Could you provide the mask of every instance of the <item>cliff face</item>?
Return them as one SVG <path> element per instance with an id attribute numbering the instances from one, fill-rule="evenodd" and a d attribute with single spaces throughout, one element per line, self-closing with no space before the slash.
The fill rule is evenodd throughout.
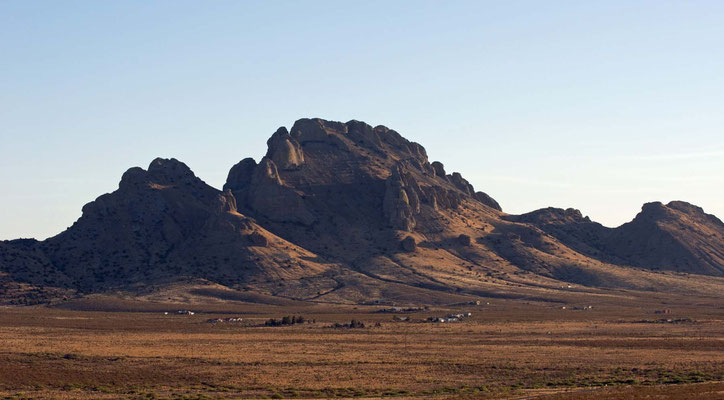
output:
<path id="1" fill-rule="evenodd" d="M 424 147 L 383 126 L 373 127 L 357 120 L 345 123 L 303 118 L 288 129 L 281 127 L 269 138 L 267 154 L 258 161 L 246 157 L 231 168 L 222 192 L 204 183 L 183 163 L 174 159 L 155 159 L 146 170 L 132 167 L 122 177 L 118 189 L 84 206 L 81 218 L 65 232 L 44 241 L 24 240 L 0 242 L 0 288 L 5 294 L 42 289 L 47 296 L 142 290 L 182 282 L 204 281 L 234 290 L 302 300 L 356 303 L 372 301 L 441 302 L 458 301 L 468 295 L 527 297 L 548 295 L 572 283 L 596 290 L 611 288 L 646 290 L 716 290 L 692 280 L 645 271 L 641 268 L 723 276 L 723 222 L 694 206 L 681 202 L 647 204 L 632 222 L 612 230 L 583 217 L 579 211 L 549 208 L 517 216 L 505 214 L 491 196 L 476 190 L 459 172 L 447 173 L 441 162 L 430 162 Z"/>
<path id="2" fill-rule="evenodd" d="M 275 233 L 307 248 L 349 261 L 374 248 L 398 241 L 404 232 L 439 231 L 438 211 L 457 209 L 465 201 L 475 203 L 492 215 L 500 211 L 497 203 L 482 192 L 475 192 L 472 186 L 458 174 L 446 175 L 442 164 L 429 162 L 424 147 L 407 140 L 394 131 L 382 126 L 373 127 L 357 120 L 343 123 L 312 119 L 304 119 L 296 122 L 288 132 L 285 128 L 278 129 L 269 140 L 267 153 L 258 163 L 250 159 L 244 159 L 232 168 L 224 188 L 232 191 L 244 213 L 262 221 Z"/>

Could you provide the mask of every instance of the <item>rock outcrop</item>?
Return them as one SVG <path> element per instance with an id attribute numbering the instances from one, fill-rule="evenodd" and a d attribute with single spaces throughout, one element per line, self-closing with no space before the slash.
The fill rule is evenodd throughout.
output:
<path id="1" fill-rule="evenodd" d="M 445 171 L 444 166 L 441 162 L 437 161 L 434 161 L 431 165 L 435 173 L 435 176 L 439 177 L 442 179 L 447 179 L 447 176 Z"/>
<path id="2" fill-rule="evenodd" d="M 262 234 L 257 231 L 255 231 L 250 234 L 246 236 L 250 242 L 252 246 L 267 247 L 268 245 L 268 239 Z"/>
<path id="3" fill-rule="evenodd" d="M 411 253 L 416 251 L 417 249 L 417 245 L 416 241 L 413 237 L 409 236 L 407 236 L 400 242 L 401 244 L 401 248 L 405 251 Z"/>
<path id="4" fill-rule="evenodd" d="M 292 170 L 300 168 L 304 163 L 304 155 L 300 145 L 288 132 L 283 126 L 277 130 L 267 142 L 268 148 L 266 157 L 273 161 L 279 168 L 286 170 Z"/>
<path id="5" fill-rule="evenodd" d="M 225 190 L 240 191 L 248 187 L 252 180 L 257 164 L 253 158 L 245 158 L 231 168 L 228 175 L 226 183 L 223 188 Z"/>
<path id="6" fill-rule="evenodd" d="M 467 247 L 472 245 L 472 240 L 470 236 L 465 234 L 462 234 L 458 236 L 457 241 L 459 245 Z"/>
<path id="7" fill-rule="evenodd" d="M 310 225 L 315 221 L 315 217 L 307 209 L 301 195 L 295 190 L 284 183 L 275 162 L 269 156 L 265 156 L 257 165 L 251 158 L 243 160 L 232 168 L 224 188 L 230 190 L 250 208 L 262 216 L 278 222 L 298 223 L 304 225 Z M 284 158 L 287 170 L 292 169 L 289 158 Z M 304 160 L 302 156 L 295 160 Z"/>
<path id="8" fill-rule="evenodd" d="M 266 156 L 257 164 L 248 158 L 234 166 L 224 187 L 232 190 L 242 213 L 269 223 L 268 229 L 280 236 L 298 242 L 308 248 L 325 253 L 335 248 L 333 256 L 352 260 L 366 247 L 384 246 L 384 240 L 395 231 L 439 231 L 444 223 L 442 212 L 459 209 L 466 201 L 491 206 L 495 201 L 476 194 L 460 174 L 455 174 L 455 184 L 444 173 L 444 168 L 440 162 L 429 163 L 424 146 L 407 140 L 395 131 L 383 126 L 373 127 L 359 120 L 344 123 L 314 119 L 302 119 L 295 122 L 290 130 L 279 128 L 269 140 Z M 373 235 L 365 234 L 372 231 L 385 233 Z M 320 245 L 332 241 L 333 245 Z"/>
<path id="9" fill-rule="evenodd" d="M 473 194 L 473 197 L 480 202 L 485 205 L 496 210 L 501 211 L 502 211 L 502 209 L 498 202 L 491 197 L 487 194 L 483 192 L 478 191 Z"/>
<path id="10" fill-rule="evenodd" d="M 393 170 L 391 175 L 386 181 L 386 187 L 383 204 L 383 212 L 393 228 L 406 231 L 411 231 L 416 225 L 415 216 L 420 213 L 420 198 L 413 184 L 414 178 L 408 177 L 404 177 L 400 167 L 396 166 Z M 406 184 L 405 180 L 409 181 Z"/>

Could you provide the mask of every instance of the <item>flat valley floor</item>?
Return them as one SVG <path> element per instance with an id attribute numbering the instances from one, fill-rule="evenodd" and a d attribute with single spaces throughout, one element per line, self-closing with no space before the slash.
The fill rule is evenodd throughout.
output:
<path id="1" fill-rule="evenodd" d="M 99 299 L 58 307 L 0 307 L 0 399 L 54 398 L 59 399 L 184 399 L 324 398 L 539 399 L 724 399 L 724 306 L 719 299 L 669 299 L 614 301 L 596 300 L 591 310 L 583 297 L 562 303 L 493 299 L 481 299 L 481 304 L 442 306 L 411 312 L 378 312 L 384 306 L 295 305 L 273 306 L 244 303 L 210 303 L 206 305 L 147 304 Z M 301 314 L 308 322 L 291 326 L 272 327 L 262 326 L 267 319 Z M 472 317 L 458 323 L 425 323 L 424 319 L 469 311 Z M 354 319 L 365 323 L 365 328 L 333 328 L 334 323 L 346 323 Z M 210 318 L 242 317 L 242 322 L 209 323 Z M 176 315 L 177 310 L 195 310 L 195 315 Z M 394 317 L 409 317 L 411 321 L 394 321 Z"/>

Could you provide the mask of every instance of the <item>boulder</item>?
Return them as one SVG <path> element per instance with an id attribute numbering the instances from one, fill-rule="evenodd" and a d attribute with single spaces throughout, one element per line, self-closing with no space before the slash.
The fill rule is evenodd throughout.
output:
<path id="1" fill-rule="evenodd" d="M 252 246 L 261 247 L 267 247 L 268 245 L 268 239 L 263 235 L 257 231 L 255 231 L 250 234 L 246 236 L 247 240 L 250 242 Z"/>
<path id="2" fill-rule="evenodd" d="M 417 248 L 416 240 L 411 236 L 406 236 L 401 242 L 401 246 L 404 251 L 409 252 L 415 252 Z"/>
<path id="3" fill-rule="evenodd" d="M 431 165 L 435 173 L 435 176 L 439 177 L 443 179 L 447 180 L 447 176 L 442 163 L 438 161 L 434 161 Z"/>
<path id="4" fill-rule="evenodd" d="M 472 241 L 470 236 L 465 234 L 462 234 L 458 236 L 457 241 L 459 245 L 464 246 L 470 246 L 472 245 Z"/>

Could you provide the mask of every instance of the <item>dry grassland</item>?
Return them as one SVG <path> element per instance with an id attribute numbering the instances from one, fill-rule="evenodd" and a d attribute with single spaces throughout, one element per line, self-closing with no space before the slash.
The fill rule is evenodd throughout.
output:
<path id="1" fill-rule="evenodd" d="M 286 308 L 243 306 L 235 314 L 201 313 L 192 316 L 164 315 L 159 312 L 119 312 L 77 311 L 43 308 L 0 308 L 0 398 L 196 399 L 219 398 L 316 398 L 387 397 L 412 398 L 533 398 L 551 396 L 556 399 L 674 398 L 722 398 L 724 374 L 724 320 L 715 306 L 677 310 L 665 317 L 633 308 L 622 310 L 567 311 L 549 304 L 513 303 L 497 307 L 459 307 L 473 312 L 473 319 L 455 325 L 392 321 L 392 314 L 374 313 L 372 308 Z M 257 327 L 267 318 L 299 313 L 317 322 L 284 327 Z M 366 322 L 364 329 L 332 329 L 329 325 L 353 318 Z M 205 322 L 209 317 L 244 316 L 243 324 L 212 324 Z M 451 312 L 451 308 L 408 314 L 414 321 Z M 662 318 L 692 318 L 694 322 L 672 323 L 640 322 Z"/>

